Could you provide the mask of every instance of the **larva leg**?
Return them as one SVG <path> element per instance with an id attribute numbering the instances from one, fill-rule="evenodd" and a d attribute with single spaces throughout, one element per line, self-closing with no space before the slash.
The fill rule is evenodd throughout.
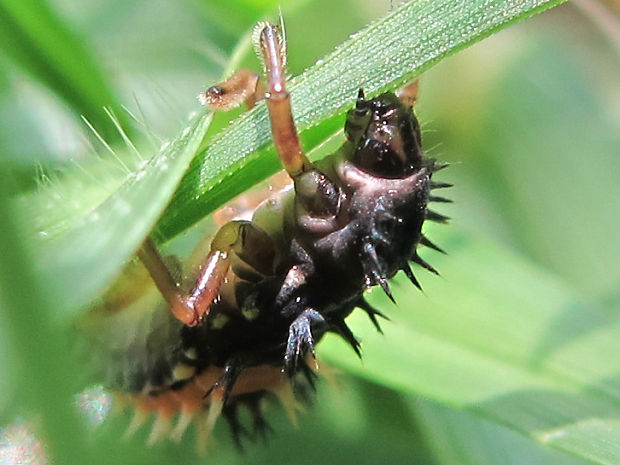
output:
<path id="1" fill-rule="evenodd" d="M 417 79 L 399 89 L 396 93 L 400 101 L 404 104 L 410 107 L 413 107 L 417 101 L 419 89 L 419 80 Z"/>
<path id="2" fill-rule="evenodd" d="M 274 247 L 271 239 L 264 231 L 247 221 L 234 221 L 226 224 L 218 231 L 211 244 L 211 250 L 207 257 L 195 283 L 193 290 L 187 294 L 182 291 L 166 266 L 161 256 L 150 240 L 146 241 L 138 254 L 170 308 L 175 317 L 188 326 L 197 325 L 209 312 L 209 308 L 218 295 L 230 267 L 230 255 L 234 252 L 246 263 L 262 273 L 269 273 L 274 255 Z"/>
<path id="3" fill-rule="evenodd" d="M 285 44 L 277 26 L 270 24 L 266 24 L 260 34 L 259 40 L 265 66 L 267 78 L 266 102 L 268 107 L 274 144 L 284 168 L 293 179 L 297 178 L 301 173 L 313 170 L 313 165 L 307 158 L 301 146 L 292 115 L 290 97 L 285 84 Z"/>
<path id="4" fill-rule="evenodd" d="M 313 309 L 305 309 L 293 322 L 289 328 L 289 333 L 286 347 L 284 360 L 285 366 L 285 372 L 292 376 L 297 372 L 298 364 L 301 360 L 303 364 L 303 358 L 308 351 L 315 358 L 314 338 L 312 332 L 312 327 L 318 328 L 327 324 L 326 321 L 320 313 Z"/>
<path id="5" fill-rule="evenodd" d="M 295 183 L 296 199 L 305 212 L 299 210 L 300 214 L 306 214 L 323 217 L 332 215 L 336 213 L 340 199 L 338 189 L 328 177 L 317 170 L 306 156 L 301 146 L 293 118 L 289 93 L 286 89 L 285 76 L 285 44 L 277 26 L 267 23 L 260 33 L 259 40 L 265 66 L 267 78 L 267 91 L 265 96 L 269 114 L 273 139 L 276 150 L 284 168 Z"/>
<path id="6" fill-rule="evenodd" d="M 226 80 L 209 88 L 198 96 L 201 103 L 215 110 L 226 111 L 245 103 L 248 109 L 253 107 L 256 102 L 264 98 L 264 88 L 260 82 L 259 75 L 247 69 L 241 69 Z"/>

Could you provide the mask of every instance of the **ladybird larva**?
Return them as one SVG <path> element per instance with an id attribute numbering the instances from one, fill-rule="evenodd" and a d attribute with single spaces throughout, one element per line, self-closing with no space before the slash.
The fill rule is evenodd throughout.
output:
<path id="1" fill-rule="evenodd" d="M 411 108 L 416 96 L 410 87 L 401 98 L 388 92 L 368 100 L 360 89 L 355 106 L 348 112 L 344 129 L 346 140 L 339 150 L 316 163 L 309 162 L 301 147 L 290 109 L 290 100 L 284 80 L 285 46 L 278 27 L 268 23 L 260 23 L 256 35 L 268 78 L 265 90 L 255 74 L 244 70 L 202 94 L 200 101 L 220 109 L 245 101 L 250 106 L 264 97 L 269 111 L 274 145 L 293 186 L 257 206 L 250 220 L 226 222 L 216 234 L 192 290 L 186 292 L 179 287 L 172 266 L 148 240 L 138 254 L 144 266 L 130 264 L 134 281 L 143 282 L 150 276 L 164 299 L 140 286 L 118 288 L 100 303 L 93 343 L 106 369 L 107 384 L 131 402 L 136 412 L 127 432 L 131 434 L 146 421 L 148 412 L 156 416 L 149 439 L 151 443 L 166 435 L 178 441 L 196 416 L 202 445 L 221 414 L 227 417 L 236 440 L 245 431 L 236 415 L 241 406 L 247 407 L 253 420 L 252 436 L 264 434 L 268 429 L 259 405 L 268 393 L 279 398 L 294 418 L 296 400 L 291 386 L 313 385 L 315 346 L 328 331 L 341 335 L 359 355 L 359 343 L 344 320 L 357 308 L 364 310 L 378 330 L 381 313 L 364 299 L 364 291 L 377 284 L 392 299 L 388 281 L 401 269 L 416 287 L 420 286 L 409 265 L 410 261 L 436 273 L 416 252 L 418 244 L 442 251 L 420 232 L 426 219 L 445 223 L 447 218 L 426 208 L 429 201 L 447 201 L 429 192 L 450 185 L 431 181 L 433 173 L 445 166 L 424 155 L 419 124 Z"/>

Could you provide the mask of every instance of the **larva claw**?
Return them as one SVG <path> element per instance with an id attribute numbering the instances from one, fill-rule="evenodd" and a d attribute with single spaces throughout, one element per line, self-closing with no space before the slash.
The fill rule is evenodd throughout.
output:
<path id="1" fill-rule="evenodd" d="M 297 371 L 298 363 L 305 355 L 309 351 L 315 359 L 314 339 L 311 329 L 312 325 L 323 325 L 327 322 L 320 313 L 312 309 L 307 309 L 298 316 L 289 327 L 289 334 L 286 346 L 284 361 L 284 372 L 292 377 Z"/>

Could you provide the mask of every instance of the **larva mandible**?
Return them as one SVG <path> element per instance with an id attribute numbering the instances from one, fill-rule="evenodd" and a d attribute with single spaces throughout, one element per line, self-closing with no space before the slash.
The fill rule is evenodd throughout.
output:
<path id="1" fill-rule="evenodd" d="M 253 419 L 253 434 L 263 434 L 267 427 L 258 403 L 268 394 L 274 394 L 292 411 L 295 403 L 292 385 L 313 384 L 315 346 L 327 331 L 341 335 L 359 355 L 359 343 L 344 320 L 357 307 L 366 312 L 377 329 L 379 312 L 362 297 L 365 290 L 378 284 L 391 299 L 388 281 L 401 269 L 417 288 L 419 284 L 409 266 L 410 261 L 436 273 L 415 251 L 419 244 L 442 251 L 420 232 L 425 219 L 444 222 L 447 218 L 426 208 L 429 201 L 447 201 L 429 194 L 431 190 L 451 186 L 430 180 L 434 172 L 446 166 L 424 156 L 419 124 L 412 110 L 416 87 L 410 86 L 400 97 L 388 92 L 368 100 L 360 89 L 355 107 L 348 112 L 344 132 L 347 139 L 338 151 L 313 164 L 303 153 L 292 117 L 285 79 L 285 46 L 278 26 L 261 22 L 256 35 L 268 80 L 264 89 L 257 75 L 244 69 L 200 95 L 201 102 L 221 110 L 246 102 L 250 107 L 264 96 L 269 112 L 274 144 L 283 166 L 294 185 L 257 206 L 250 221 L 229 221 L 218 230 L 191 292 L 182 292 L 169 264 L 148 240 L 138 254 L 145 268 L 134 266 L 136 275 L 149 274 L 170 310 L 160 308 L 145 315 L 131 307 L 150 305 L 152 295 L 136 290 L 117 292 L 114 298 L 103 299 L 101 317 L 113 328 L 132 328 L 124 334 L 115 334 L 116 345 L 105 347 L 103 357 L 115 359 L 105 373 L 110 387 L 130 399 L 137 412 L 127 433 L 136 430 L 151 412 L 157 416 L 149 439 L 150 443 L 167 434 L 178 440 L 196 416 L 203 443 L 221 413 L 228 419 L 236 440 L 244 430 L 236 416 L 240 406 L 248 407 Z M 104 338 L 106 324 L 99 322 L 97 332 Z"/>

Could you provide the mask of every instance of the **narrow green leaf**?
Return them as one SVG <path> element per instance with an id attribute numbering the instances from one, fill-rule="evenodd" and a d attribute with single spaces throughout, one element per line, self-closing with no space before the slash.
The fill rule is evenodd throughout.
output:
<path id="1" fill-rule="evenodd" d="M 620 391 L 616 358 L 605 355 L 620 352 L 619 322 L 608 317 L 593 305 L 580 302 L 568 288 L 556 279 L 500 248 L 465 235 L 449 234 L 438 241 L 459 258 L 434 257 L 433 264 L 441 270 L 444 279 L 430 279 L 423 282 L 427 298 L 397 278 L 394 293 L 400 308 L 387 314 L 395 321 L 384 325 L 385 337 L 376 335 L 363 316 L 353 316 L 351 320 L 364 344 L 364 361 L 363 365 L 341 349 L 340 341 L 328 340 L 320 349 L 327 360 L 361 376 L 401 391 L 419 394 L 446 405 L 465 409 L 526 435 L 539 442 L 601 464 L 611 464 L 620 462 L 617 446 L 620 436 L 617 419 L 620 415 Z M 594 434 L 605 429 L 605 437 Z"/>
<path id="2" fill-rule="evenodd" d="M 420 0 L 407 3 L 391 14 L 365 28 L 294 80 L 290 87 L 295 119 L 299 129 L 303 131 L 335 115 L 341 114 L 352 104 L 359 88 L 363 87 L 370 94 L 398 87 L 430 67 L 443 57 L 448 56 L 510 24 L 561 3 L 563 0 L 459 0 Z M 265 160 L 268 151 L 255 152 L 271 143 L 269 126 L 265 104 L 260 104 L 217 135 L 203 154 L 193 163 L 158 228 L 161 237 L 170 238 L 188 227 L 228 199 L 246 189 L 252 184 L 243 171 L 255 172 L 258 165 L 265 164 L 269 167 L 256 173 L 264 176 L 276 170 L 277 164 Z M 221 195 L 218 189 L 226 189 L 226 196 Z"/>
<path id="3" fill-rule="evenodd" d="M 39 237 L 43 242 L 36 247 L 39 252 L 38 269 L 54 293 L 53 298 L 59 303 L 59 311 L 65 316 L 71 316 L 76 309 L 96 296 L 132 255 L 152 229 L 153 225 L 164 209 L 204 136 L 211 119 L 211 114 L 204 114 L 196 117 L 177 139 L 170 143 L 140 169 L 129 174 L 126 180 L 116 192 L 92 210 L 88 215 L 71 225 L 69 229 L 59 236 L 45 240 L 46 231 L 39 231 Z"/>
<path id="4" fill-rule="evenodd" d="M 50 7 L 45 0 L 32 0 L 24 1 L 2 0 L 0 4 L 0 49 L 64 100 L 73 109 L 76 114 L 85 116 L 108 140 L 122 142 L 118 132 L 105 112 L 104 107 L 114 108 L 122 124 L 127 130 L 131 126 L 114 95 L 102 71 L 85 46 L 82 38 L 72 32 L 62 20 Z"/>

